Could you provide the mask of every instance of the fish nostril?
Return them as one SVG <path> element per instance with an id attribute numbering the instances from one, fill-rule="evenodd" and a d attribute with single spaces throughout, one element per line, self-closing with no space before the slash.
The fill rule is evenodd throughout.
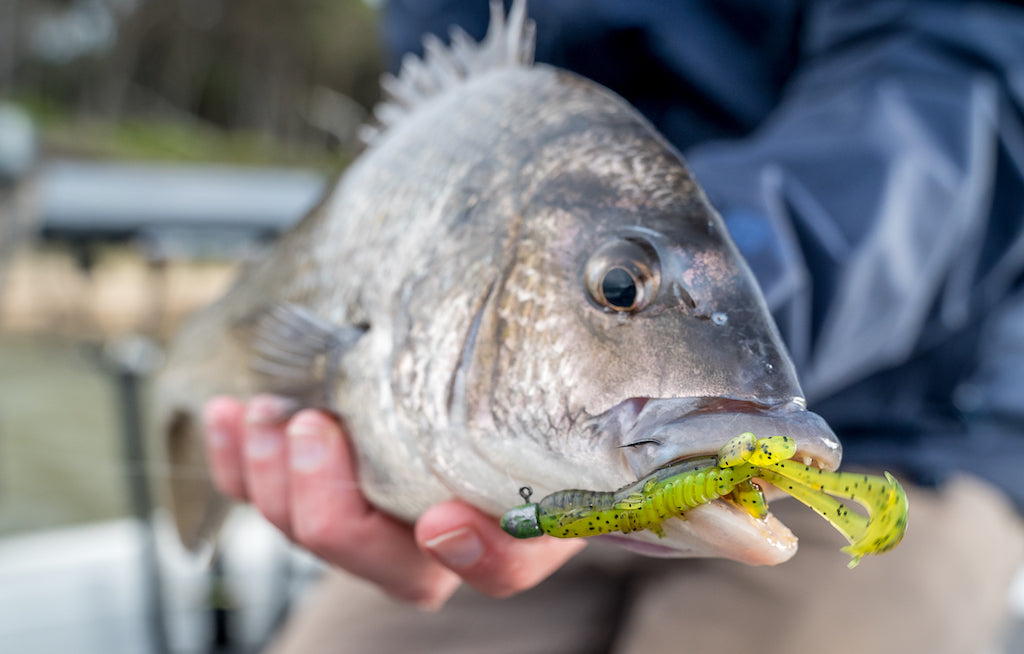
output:
<path id="1" fill-rule="evenodd" d="M 685 287 L 680 282 L 676 281 L 671 284 L 672 293 L 678 302 L 691 310 L 695 310 L 697 307 L 697 303 L 693 297 Z"/>

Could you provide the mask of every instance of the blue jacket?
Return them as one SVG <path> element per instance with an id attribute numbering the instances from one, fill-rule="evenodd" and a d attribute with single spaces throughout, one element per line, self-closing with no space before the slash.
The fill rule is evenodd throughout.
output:
<path id="1" fill-rule="evenodd" d="M 574 70 L 617 91 L 647 115 L 682 152 L 753 268 L 797 365 L 811 408 L 825 416 L 844 442 L 846 463 L 887 466 L 923 483 L 937 482 L 957 471 L 973 472 L 1001 486 L 1024 509 L 1024 8 L 1013 3 L 904 0 L 536 0 L 529 9 L 537 24 L 537 59 Z M 420 34 L 429 31 L 444 37 L 455 22 L 479 39 L 487 27 L 487 4 L 478 0 L 390 0 L 384 26 L 394 54 L 420 50 Z"/>

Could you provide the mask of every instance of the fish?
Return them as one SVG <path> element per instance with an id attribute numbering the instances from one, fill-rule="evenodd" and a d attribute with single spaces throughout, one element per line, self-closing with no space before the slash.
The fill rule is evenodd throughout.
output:
<path id="1" fill-rule="evenodd" d="M 423 58 L 407 55 L 397 76 L 383 77 L 384 98 L 362 133 L 367 146 L 317 206 L 264 256 L 247 266 L 228 293 L 188 321 L 168 349 L 166 365 L 156 379 L 156 445 L 172 470 L 205 470 L 200 416 L 203 404 L 217 393 L 244 397 L 267 391 L 290 399 L 296 407 L 320 407 L 343 419 L 357 456 L 360 490 L 374 506 L 410 523 L 434 503 L 457 497 L 498 518 L 518 500 L 518 489 L 527 485 L 541 496 L 566 488 L 619 489 L 667 466 L 714 456 L 736 434 L 784 435 L 794 440 L 794 462 L 832 471 L 841 463 L 842 446 L 823 418 L 808 410 L 797 374 L 752 273 L 678 151 L 632 106 L 608 89 L 573 73 L 533 61 L 535 26 L 520 0 L 506 13 L 494 2 L 487 34 L 479 43 L 455 27 L 448 44 L 428 35 Z M 774 515 L 756 516 L 725 498 L 705 503 L 651 530 L 606 536 L 618 545 L 652 556 L 728 558 L 750 564 L 777 564 L 792 557 L 797 538 Z M 171 474 L 168 495 L 183 544 L 193 549 L 212 538 L 227 506 L 205 474 Z"/>

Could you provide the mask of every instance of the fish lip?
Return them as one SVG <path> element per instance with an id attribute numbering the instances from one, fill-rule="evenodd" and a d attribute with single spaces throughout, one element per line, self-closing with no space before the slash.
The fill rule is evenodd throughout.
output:
<path id="1" fill-rule="evenodd" d="M 664 533 L 662 537 L 646 530 L 627 534 L 609 534 L 596 537 L 609 543 L 643 555 L 661 558 L 704 557 L 725 558 L 750 565 L 776 565 L 790 559 L 797 551 L 797 538 L 785 525 L 771 514 L 760 520 L 732 504 L 720 499 L 687 511 L 685 519 L 671 518 L 661 524 Z"/>
<path id="2" fill-rule="evenodd" d="M 619 414 L 609 417 L 619 432 L 620 447 L 627 462 L 639 479 L 657 469 L 690 458 L 715 455 L 726 441 L 744 432 L 753 432 L 758 438 L 779 435 L 791 436 L 796 441 L 797 452 L 793 459 L 829 470 L 838 468 L 842 453 L 841 444 L 822 417 L 806 409 L 804 398 L 796 397 L 772 404 L 763 404 L 752 400 L 721 397 L 691 397 L 662 399 L 632 398 L 614 408 L 610 414 L 617 410 Z"/>

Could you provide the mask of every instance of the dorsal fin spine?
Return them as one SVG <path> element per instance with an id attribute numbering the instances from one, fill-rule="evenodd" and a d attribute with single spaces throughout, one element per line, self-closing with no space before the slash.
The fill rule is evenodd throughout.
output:
<path id="1" fill-rule="evenodd" d="M 359 134 L 360 139 L 369 146 L 391 127 L 416 111 L 420 105 L 432 98 L 460 85 L 467 80 L 491 70 L 504 67 L 529 66 L 533 63 L 535 40 L 535 23 L 526 17 L 526 0 L 514 0 L 506 19 L 500 0 L 492 0 L 490 4 L 491 17 L 486 36 L 479 44 L 458 27 L 450 29 L 450 45 L 446 46 L 434 35 L 424 36 L 424 55 L 422 59 L 411 54 L 405 55 L 398 75 L 383 75 L 381 82 L 384 98 L 373 110 L 374 124 L 363 125 Z"/>

